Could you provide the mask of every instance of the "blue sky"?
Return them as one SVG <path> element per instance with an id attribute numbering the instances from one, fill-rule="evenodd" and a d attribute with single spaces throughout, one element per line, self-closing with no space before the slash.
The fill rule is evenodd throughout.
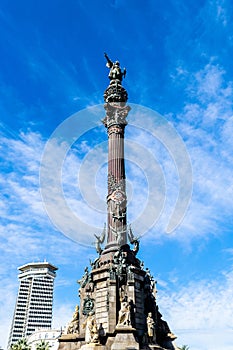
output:
<path id="1" fill-rule="evenodd" d="M 51 190 L 55 203 L 53 218 L 47 216 L 41 197 L 40 171 L 46 142 L 50 140 L 52 149 L 51 166 L 55 168 L 67 149 L 62 168 L 62 180 L 63 192 L 71 212 L 85 224 L 90 225 L 88 234 L 99 232 L 106 219 L 105 213 L 107 142 L 105 128 L 100 123 L 104 89 L 109 85 L 103 52 L 107 52 L 112 60 L 118 60 L 128 69 L 124 85 L 129 95 L 129 102 L 133 107 L 128 116 L 129 124 L 126 129 L 126 161 L 129 204 L 129 219 L 136 234 L 143 234 L 139 256 L 151 270 L 158 283 L 158 301 L 162 314 L 178 337 L 177 344 L 188 344 L 192 350 L 232 350 L 233 336 L 232 322 L 233 312 L 232 292 L 233 286 L 232 210 L 233 206 L 233 140 L 233 71 L 232 67 L 233 45 L 233 6 L 231 0 L 187 1 L 133 1 L 75 0 L 8 1 L 2 0 L 0 6 L 0 139 L 1 143 L 0 262 L 1 346 L 6 347 L 18 287 L 17 267 L 28 262 L 46 259 L 59 267 L 56 280 L 54 307 L 54 327 L 64 326 L 71 317 L 78 300 L 76 280 L 82 275 L 84 267 L 96 256 L 94 248 L 83 244 L 86 232 L 77 224 L 77 236 L 70 240 L 70 216 L 64 217 L 55 186 Z M 177 169 L 177 158 L 183 160 L 183 142 L 189 155 L 193 171 L 185 177 L 192 180 L 192 197 L 183 221 L 171 234 L 166 234 L 168 220 L 176 203 L 180 185 L 179 170 L 185 172 L 181 161 Z M 59 143 L 55 133 L 71 115 L 75 115 L 74 129 L 69 119 L 70 132 L 63 143 Z M 149 220 L 156 216 L 156 223 L 146 231 L 146 219 L 142 215 L 141 226 L 134 224 L 145 208 Z M 178 133 L 182 142 L 175 145 L 169 137 L 169 131 Z M 79 135 L 73 144 L 66 148 L 74 130 Z M 53 220 L 64 223 L 63 232 L 54 226 Z M 151 207 L 147 205 L 153 193 L 157 195 Z M 158 127 L 166 124 L 166 134 Z M 94 112 L 89 119 L 90 106 Z M 139 104 L 142 113 L 137 113 Z"/>

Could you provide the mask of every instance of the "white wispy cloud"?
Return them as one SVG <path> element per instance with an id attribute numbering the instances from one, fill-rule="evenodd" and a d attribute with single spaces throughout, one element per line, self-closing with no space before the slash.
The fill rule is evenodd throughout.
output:
<path id="1" fill-rule="evenodd" d="M 227 81 L 225 71 L 213 60 L 198 72 L 190 73 L 189 82 L 186 88 L 186 102 L 182 111 L 178 116 L 178 121 L 176 125 L 184 139 L 190 155 L 193 169 L 193 196 L 190 209 L 179 231 L 182 234 L 188 231 L 190 237 L 201 234 L 208 234 L 213 232 L 221 234 L 220 223 L 223 222 L 231 221 L 231 208 L 233 207 L 232 194 L 233 183 L 231 174 L 232 172 L 232 140 L 229 135 L 231 130 L 232 125 L 233 105 L 232 107 L 233 87 L 232 81 Z M 198 230 L 195 228 L 198 221 Z"/>
<path id="2" fill-rule="evenodd" d="M 232 324 L 233 310 L 232 296 L 233 280 L 233 274 L 230 270 L 229 272 L 223 272 L 221 277 L 216 280 L 198 280 L 190 281 L 186 286 L 182 284 L 182 281 L 176 281 L 175 284 L 179 284 L 179 290 L 174 292 L 168 287 L 163 288 L 163 291 L 159 291 L 158 296 L 158 301 L 161 311 L 171 328 L 175 327 L 175 331 L 179 337 L 178 340 L 179 344 L 188 344 L 191 349 L 208 350 L 206 349 L 217 348 L 223 350 L 230 349 L 229 345 L 233 340 Z"/>
<path id="3" fill-rule="evenodd" d="M 228 2 L 224 0 L 214 0 L 216 1 L 211 1 L 210 4 L 211 4 L 216 16 L 216 21 L 222 23 L 222 24 L 225 28 L 228 24 L 229 20 L 229 11 Z"/>

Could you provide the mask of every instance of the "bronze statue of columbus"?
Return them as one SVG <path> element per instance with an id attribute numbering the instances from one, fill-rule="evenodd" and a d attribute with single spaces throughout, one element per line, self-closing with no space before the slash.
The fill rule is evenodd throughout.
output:
<path id="1" fill-rule="evenodd" d="M 110 70 L 109 74 L 108 76 L 111 81 L 114 80 L 119 80 L 121 82 L 124 76 L 125 79 L 126 74 L 126 70 L 124 67 L 123 71 L 121 70 L 119 61 L 115 61 L 115 63 L 112 61 L 111 60 L 105 52 L 104 55 L 107 61 L 107 66 Z"/>

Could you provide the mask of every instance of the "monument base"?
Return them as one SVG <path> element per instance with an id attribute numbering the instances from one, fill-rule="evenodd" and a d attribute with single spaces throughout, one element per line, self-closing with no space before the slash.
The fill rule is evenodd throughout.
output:
<path id="1" fill-rule="evenodd" d="M 134 334 L 136 330 L 134 328 L 130 327 L 118 327 L 120 326 L 116 327 L 116 332 L 117 332 L 113 343 L 111 347 L 111 350 L 140 350 L 140 348 L 139 344 L 136 340 Z"/>
<path id="2" fill-rule="evenodd" d="M 81 350 L 107 350 L 105 346 L 100 344 L 89 343 L 89 344 L 82 345 L 80 349 Z"/>
<path id="3" fill-rule="evenodd" d="M 77 350 L 81 348 L 82 343 L 84 339 L 79 337 L 79 334 L 63 334 L 59 339 L 59 345 L 58 350 Z"/>

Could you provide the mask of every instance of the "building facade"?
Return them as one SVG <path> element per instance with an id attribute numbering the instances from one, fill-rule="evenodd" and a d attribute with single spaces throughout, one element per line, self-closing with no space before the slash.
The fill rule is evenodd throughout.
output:
<path id="1" fill-rule="evenodd" d="M 52 322 L 52 313 L 53 299 L 54 281 L 56 274 L 57 267 L 47 262 L 37 262 L 35 263 L 28 263 L 18 268 L 19 272 L 19 287 L 11 329 L 8 344 L 8 349 L 21 338 L 25 338 L 40 328 L 47 329 L 51 328 Z"/>

